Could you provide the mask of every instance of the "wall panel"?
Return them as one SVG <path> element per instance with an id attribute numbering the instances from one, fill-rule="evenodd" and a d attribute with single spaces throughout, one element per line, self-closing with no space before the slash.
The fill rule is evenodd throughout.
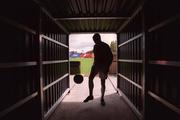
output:
<path id="1" fill-rule="evenodd" d="M 60 26 L 56 23 L 51 15 L 47 11 L 31 0 L 24 1 L 22 0 L 13 1 L 7 0 L 3 0 L 0 6 L 0 14 L 1 12 L 0 21 L 0 65 L 0 93 L 1 97 L 0 102 L 0 119 L 7 120 L 17 119 L 18 120 L 38 120 L 47 118 L 52 112 L 67 92 L 69 87 L 69 75 L 68 40 L 68 34 L 63 31 Z"/>
<path id="2" fill-rule="evenodd" d="M 148 83 L 148 99 L 149 109 L 147 119 L 151 120 L 156 119 L 160 119 L 169 120 L 167 119 L 180 120 L 180 103 L 179 105 L 180 98 L 179 96 L 180 92 L 179 81 L 180 77 L 179 76 L 180 70 L 179 66 L 180 60 L 179 47 L 180 33 L 179 35 L 180 17 L 180 9 L 177 0 L 171 2 L 167 1 L 161 1 L 163 0 L 158 1 L 152 0 L 153 1 L 148 1 L 145 7 L 146 20 L 147 32 L 147 39 L 149 46 L 148 54 L 149 62 L 149 75 L 147 79 Z M 155 116 L 156 113 L 159 116 Z"/>
<path id="3" fill-rule="evenodd" d="M 142 18 L 143 14 L 141 8 L 130 20 L 118 35 L 118 76 L 119 74 L 118 81 L 118 87 L 121 91 L 123 95 L 126 99 L 131 105 L 139 116 L 142 119 L 144 108 L 143 104 L 144 100 L 143 95 L 144 89 L 143 80 L 144 82 L 143 73 L 143 65 L 144 58 L 143 53 L 143 29 Z"/>

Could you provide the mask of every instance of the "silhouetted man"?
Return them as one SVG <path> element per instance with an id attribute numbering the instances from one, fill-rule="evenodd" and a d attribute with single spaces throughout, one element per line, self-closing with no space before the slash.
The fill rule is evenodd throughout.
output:
<path id="1" fill-rule="evenodd" d="M 101 80 L 101 105 L 105 105 L 104 97 L 105 89 L 105 81 L 107 78 L 108 73 L 110 65 L 111 65 L 113 58 L 113 56 L 110 48 L 109 45 L 101 41 L 101 38 L 99 34 L 97 32 L 95 35 L 94 33 L 93 39 L 95 43 L 93 51 L 94 53 L 94 62 L 92 67 L 91 70 L 89 78 L 89 96 L 83 101 L 85 102 L 89 102 L 87 101 L 92 100 L 94 99 L 93 94 L 94 83 L 93 82 L 94 77 L 99 73 L 99 76 Z"/>

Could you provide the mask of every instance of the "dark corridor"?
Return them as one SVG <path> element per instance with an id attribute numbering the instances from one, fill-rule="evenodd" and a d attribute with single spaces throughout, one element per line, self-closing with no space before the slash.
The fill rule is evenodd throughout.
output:
<path id="1" fill-rule="evenodd" d="M 180 120 L 180 89 L 179 85 L 180 77 L 180 54 L 179 45 L 180 35 L 179 31 L 180 23 L 180 5 L 178 0 L 169 1 L 161 0 L 13 0 L 1 0 L 0 5 L 0 95 L 0 119 L 5 120 L 45 120 L 50 116 L 62 100 L 70 90 L 69 83 L 70 76 L 69 71 L 69 34 L 74 33 L 112 32 L 117 34 L 118 48 L 118 68 L 117 91 L 121 93 L 123 98 L 139 119 L 148 120 Z"/>

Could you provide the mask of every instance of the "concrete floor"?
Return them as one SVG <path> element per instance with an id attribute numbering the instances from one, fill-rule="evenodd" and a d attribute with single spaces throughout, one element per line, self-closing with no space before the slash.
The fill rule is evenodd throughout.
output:
<path id="1" fill-rule="evenodd" d="M 50 116 L 49 120 L 137 120 L 137 119 L 134 114 L 127 105 L 121 97 L 122 96 L 118 95 L 112 84 L 113 82 L 114 86 L 117 86 L 116 80 L 116 76 L 109 76 L 110 80 L 108 78 L 106 81 L 106 86 L 105 99 L 106 105 L 102 107 L 100 103 L 101 89 L 99 76 L 94 79 L 94 100 L 87 102 L 89 103 L 85 103 L 81 102 L 88 96 L 88 77 L 84 77 L 84 80 L 82 84 L 74 84 L 73 80 L 73 76 L 71 76 L 70 83 L 71 88 L 72 88 L 69 94 L 68 94 L 57 108 L 54 113 Z"/>

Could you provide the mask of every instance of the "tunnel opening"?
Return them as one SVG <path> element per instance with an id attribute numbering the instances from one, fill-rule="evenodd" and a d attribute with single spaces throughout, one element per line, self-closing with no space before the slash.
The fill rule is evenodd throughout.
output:
<path id="1" fill-rule="evenodd" d="M 94 60 L 93 46 L 95 45 L 92 38 L 94 34 L 95 33 L 88 33 L 82 34 L 70 34 L 69 39 L 69 48 L 70 66 L 70 73 L 71 77 L 70 82 L 71 85 L 69 86 L 72 86 L 73 77 L 78 74 L 81 74 L 86 80 L 89 76 Z M 113 86 L 116 87 L 117 85 L 117 46 L 117 37 L 115 33 L 100 33 L 100 34 L 102 41 L 109 45 L 110 48 L 113 54 L 113 61 L 110 67 L 109 71 L 109 75 L 113 78 L 112 83 L 113 81 Z M 98 77 L 98 75 L 95 76 Z M 80 64 L 77 64 L 78 63 Z M 78 65 L 75 65 L 76 64 Z"/>
<path id="2" fill-rule="evenodd" d="M 73 65 L 72 64 L 72 70 L 70 65 L 70 70 L 71 74 L 82 74 L 86 76 L 88 76 L 90 73 L 91 67 L 93 64 L 94 58 L 93 47 L 95 44 L 92 38 L 94 33 L 88 33 L 84 34 L 80 33 L 82 34 L 70 34 L 69 37 L 69 52 L 70 62 L 80 62 L 79 66 L 75 67 L 73 69 Z M 109 74 L 116 74 L 117 72 L 116 61 L 117 63 L 117 37 L 115 33 L 100 33 L 102 41 L 109 45 L 110 48 L 113 54 L 113 62 L 110 68 Z M 75 70 L 77 67 L 77 71 Z M 78 69 L 79 67 L 79 71 Z"/>
<path id="3" fill-rule="evenodd" d="M 69 46 L 70 72 L 70 88 L 73 87 L 74 87 L 75 83 L 73 79 L 75 75 L 79 74 L 83 75 L 84 79 L 84 81 L 87 82 L 83 85 L 87 86 L 78 90 L 80 91 L 84 91 L 86 89 L 88 89 L 88 87 L 87 83 L 88 79 L 94 59 L 93 47 L 95 44 L 93 41 L 92 36 L 93 38 L 94 33 L 81 33 L 79 34 L 70 34 L 69 39 Z M 102 41 L 108 44 L 113 54 L 113 61 L 110 67 L 108 76 L 108 80 L 110 80 L 111 84 L 106 84 L 109 86 L 113 86 L 115 91 L 117 88 L 117 47 L 117 37 L 115 33 L 100 33 L 100 34 Z M 100 89 L 101 88 L 96 85 L 95 86 L 98 90 L 99 88 L 99 90 L 98 95 L 101 90 Z M 98 79 L 98 75 L 96 75 L 96 77 L 94 81 L 95 81 Z M 94 91 L 95 95 L 97 91 Z M 101 86 L 98 82 L 97 84 L 99 85 Z M 76 84 L 77 86 L 79 85 L 77 84 Z M 98 97 L 100 97 L 99 94 Z M 99 80 L 100 82 L 100 77 Z M 78 98 L 81 96 L 77 97 Z M 82 99 L 81 102 L 83 101 Z M 78 63 L 80 64 L 77 64 Z"/>

